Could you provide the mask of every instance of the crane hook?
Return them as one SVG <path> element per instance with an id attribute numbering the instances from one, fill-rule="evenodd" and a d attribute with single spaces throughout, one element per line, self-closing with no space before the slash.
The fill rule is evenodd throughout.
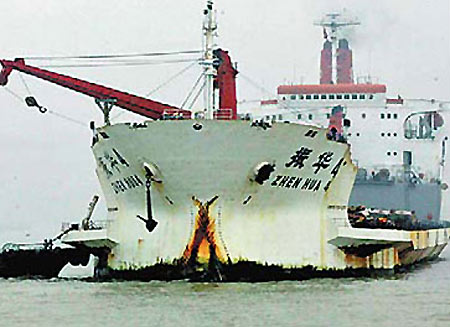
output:
<path id="1" fill-rule="evenodd" d="M 25 99 L 25 103 L 26 103 L 28 107 L 37 107 L 40 113 L 46 113 L 48 109 L 38 104 L 37 100 L 32 96 L 27 96 Z"/>

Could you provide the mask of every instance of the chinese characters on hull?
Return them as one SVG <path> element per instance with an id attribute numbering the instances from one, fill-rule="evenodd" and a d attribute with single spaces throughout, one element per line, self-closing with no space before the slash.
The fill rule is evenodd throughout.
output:
<path id="1" fill-rule="evenodd" d="M 334 157 L 335 157 L 334 152 L 328 150 L 320 153 L 315 153 L 315 149 L 309 148 L 305 146 L 302 146 L 291 156 L 289 161 L 285 163 L 285 167 L 290 169 L 301 170 L 308 166 L 312 168 L 314 175 L 316 175 L 323 171 L 330 170 L 330 178 L 327 183 L 322 183 L 322 180 L 319 179 L 290 176 L 277 175 L 271 183 L 272 187 L 291 189 L 309 190 L 310 191 L 317 192 L 321 188 L 322 184 L 326 184 L 323 188 L 324 192 L 328 190 L 332 182 L 336 177 L 342 165 L 346 165 L 344 158 L 340 158 L 335 165 L 331 168 Z M 310 129 L 305 135 L 305 137 L 314 138 L 317 136 L 318 132 Z"/>

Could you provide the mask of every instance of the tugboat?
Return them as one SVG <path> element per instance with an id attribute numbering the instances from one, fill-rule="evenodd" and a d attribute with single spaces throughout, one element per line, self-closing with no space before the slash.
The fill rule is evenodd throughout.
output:
<path id="1" fill-rule="evenodd" d="M 358 169 L 351 159 L 350 145 L 325 128 L 305 124 L 239 119 L 236 100 L 235 79 L 238 73 L 226 51 L 216 47 L 214 40 L 217 28 L 213 1 L 208 1 L 204 14 L 204 48 L 201 63 L 204 70 L 205 108 L 197 112 L 192 112 L 109 88 L 27 65 L 23 59 L 1 60 L 0 84 L 5 86 L 12 69 L 32 75 L 95 98 L 104 113 L 105 126 L 93 127 L 92 149 L 97 163 L 96 170 L 108 207 L 106 228 L 98 229 L 80 228 L 71 230 L 61 238 L 64 243 L 79 249 L 88 249 L 99 257 L 96 276 L 146 280 L 159 279 L 167 280 L 180 279 L 232 281 L 239 280 L 254 281 L 364 275 L 374 269 L 382 271 L 436 257 L 447 244 L 449 230 L 445 228 L 417 231 L 353 228 L 348 219 L 348 203 Z M 142 123 L 110 124 L 109 114 L 114 105 L 155 120 Z"/>
<path id="2" fill-rule="evenodd" d="M 0 249 L 0 277 L 6 278 L 19 277 L 46 278 L 52 278 L 57 277 L 63 267 L 70 263 L 75 266 L 80 265 L 86 266 L 88 264 L 90 255 L 89 251 L 84 251 L 62 244 L 54 247 L 52 240 L 46 240 L 42 243 L 34 244 L 21 244 L 7 243 Z"/>

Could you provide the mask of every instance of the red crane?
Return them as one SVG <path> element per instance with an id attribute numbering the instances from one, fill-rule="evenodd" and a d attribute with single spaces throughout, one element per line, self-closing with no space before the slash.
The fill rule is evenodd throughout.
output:
<path id="1" fill-rule="evenodd" d="M 89 96 L 95 98 L 97 102 L 104 112 L 105 116 L 105 122 L 109 125 L 109 112 L 113 104 L 114 105 L 151 119 L 162 119 L 164 115 L 181 117 L 185 119 L 191 119 L 191 112 L 166 104 L 141 97 L 107 87 L 68 76 L 35 67 L 25 64 L 24 59 L 18 58 L 13 61 L 9 60 L 0 60 L 0 62 L 3 67 L 0 73 L 0 85 L 5 86 L 13 69 L 39 78 Z M 236 85 L 235 80 L 237 73 L 227 52 L 218 48 L 216 55 L 218 60 L 217 73 L 215 87 L 219 89 L 220 102 L 219 109 L 215 114 L 215 119 L 229 120 L 233 120 L 237 119 L 236 101 Z M 31 105 L 37 106 L 37 102 L 32 98 Z"/>
<path id="2" fill-rule="evenodd" d="M 158 102 L 107 87 L 68 76 L 52 72 L 32 66 L 26 65 L 24 59 L 17 58 L 13 61 L 7 60 L 0 60 L 3 67 L 0 73 L 0 85 L 5 86 L 8 81 L 8 77 L 13 69 L 45 80 L 95 98 L 96 100 L 110 102 L 117 106 L 143 116 L 153 119 L 160 119 L 166 111 L 172 113 L 179 112 L 185 118 L 190 118 L 190 111 L 180 109 L 170 105 Z"/>

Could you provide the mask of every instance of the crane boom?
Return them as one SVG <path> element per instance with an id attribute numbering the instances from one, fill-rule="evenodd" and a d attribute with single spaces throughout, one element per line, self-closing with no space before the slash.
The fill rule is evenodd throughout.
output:
<path id="1" fill-rule="evenodd" d="M 153 119 L 160 119 L 167 110 L 172 113 L 177 112 L 181 114 L 184 118 L 190 117 L 190 112 L 162 103 L 103 86 L 98 84 L 92 83 L 65 75 L 26 65 L 24 59 L 18 58 L 13 61 L 9 60 L 0 60 L 3 67 L 0 73 L 0 85 L 5 86 L 8 81 L 8 77 L 13 70 L 19 71 L 75 91 L 89 96 L 99 100 L 106 100 L 113 99 L 115 105 L 145 117 Z"/>

